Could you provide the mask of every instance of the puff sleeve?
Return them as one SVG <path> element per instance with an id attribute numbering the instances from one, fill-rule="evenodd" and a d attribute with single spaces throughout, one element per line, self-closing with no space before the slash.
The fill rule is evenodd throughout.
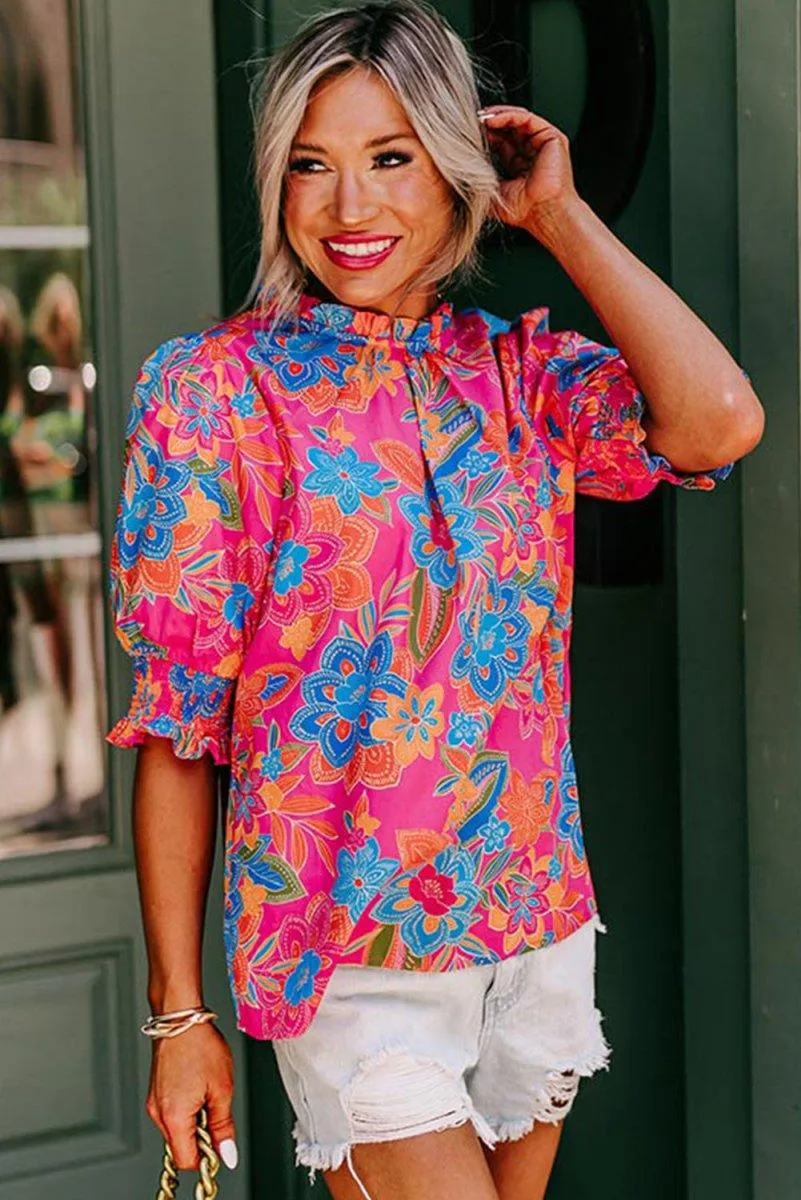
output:
<path id="1" fill-rule="evenodd" d="M 708 490 L 731 473 L 732 465 L 705 472 L 685 473 L 677 470 L 663 457 L 648 451 L 643 420 L 646 405 L 626 362 L 617 350 L 597 343 L 574 332 L 550 332 L 547 310 L 534 310 L 509 331 L 508 353 L 517 359 L 523 420 L 557 458 L 572 459 L 575 466 L 575 488 L 580 493 L 611 500 L 637 500 L 646 496 L 662 481 L 689 489 Z"/>
<path id="2" fill-rule="evenodd" d="M 244 367 L 225 355 L 211 352 L 204 334 L 168 342 L 146 360 L 137 381 L 128 424 L 123 482 L 111 552 L 112 607 L 117 638 L 133 660 L 133 693 L 128 713 L 112 730 L 108 739 L 117 746 L 135 746 L 148 735 L 170 738 L 179 757 L 196 758 L 209 751 L 217 763 L 229 762 L 231 718 L 235 685 L 258 614 L 271 551 L 274 509 L 281 492 L 281 458 L 269 415 Z"/>

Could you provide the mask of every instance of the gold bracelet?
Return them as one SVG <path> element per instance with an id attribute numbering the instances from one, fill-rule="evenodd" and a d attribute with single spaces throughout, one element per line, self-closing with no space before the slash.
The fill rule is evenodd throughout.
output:
<path id="1" fill-rule="evenodd" d="M 141 1032 L 147 1037 L 154 1039 L 172 1038 L 180 1035 L 197 1025 L 208 1023 L 218 1019 L 218 1015 L 206 1007 L 202 1007 L 188 1009 L 152 1016 L 141 1026 Z"/>

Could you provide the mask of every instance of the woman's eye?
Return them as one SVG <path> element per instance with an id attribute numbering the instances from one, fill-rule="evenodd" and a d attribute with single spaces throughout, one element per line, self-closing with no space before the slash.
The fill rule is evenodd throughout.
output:
<path id="1" fill-rule="evenodd" d="M 393 168 L 412 162 L 411 156 L 405 153 L 397 151 L 386 151 L 376 156 L 374 160 L 375 165 L 380 168 Z"/>
<path id="2" fill-rule="evenodd" d="M 319 160 L 308 158 L 299 158 L 290 162 L 289 167 L 290 173 L 305 174 L 317 173 L 326 169 L 324 164 Z"/>

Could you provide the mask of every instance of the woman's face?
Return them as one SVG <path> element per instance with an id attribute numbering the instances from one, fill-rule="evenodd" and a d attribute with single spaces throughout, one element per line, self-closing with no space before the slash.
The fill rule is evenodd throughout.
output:
<path id="1" fill-rule="evenodd" d="M 426 315 L 436 303 L 435 285 L 403 295 L 410 281 L 437 256 L 449 235 L 453 214 L 451 190 L 418 138 L 393 92 L 371 71 L 356 69 L 326 81 L 313 93 L 291 151 L 283 210 L 287 240 L 307 268 L 336 300 L 350 306 L 416 318 Z"/>

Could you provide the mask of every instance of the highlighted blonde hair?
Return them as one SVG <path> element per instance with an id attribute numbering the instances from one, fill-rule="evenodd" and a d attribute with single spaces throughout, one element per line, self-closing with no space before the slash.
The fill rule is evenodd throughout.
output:
<path id="1" fill-rule="evenodd" d="M 411 287 L 447 282 L 476 267 L 478 237 L 498 198 L 498 181 L 486 148 L 478 116 L 479 100 L 473 66 L 464 44 L 443 17 L 421 0 L 385 0 L 327 11 L 311 19 L 271 61 L 260 82 L 256 111 L 256 180 L 260 203 L 262 232 L 260 262 L 254 286 L 277 319 L 295 312 L 306 280 L 306 269 L 288 243 L 283 223 L 282 204 L 291 148 L 313 91 L 324 79 L 358 68 L 372 70 L 388 85 L 406 112 L 414 130 L 453 193 L 453 220 L 449 240 Z"/>

